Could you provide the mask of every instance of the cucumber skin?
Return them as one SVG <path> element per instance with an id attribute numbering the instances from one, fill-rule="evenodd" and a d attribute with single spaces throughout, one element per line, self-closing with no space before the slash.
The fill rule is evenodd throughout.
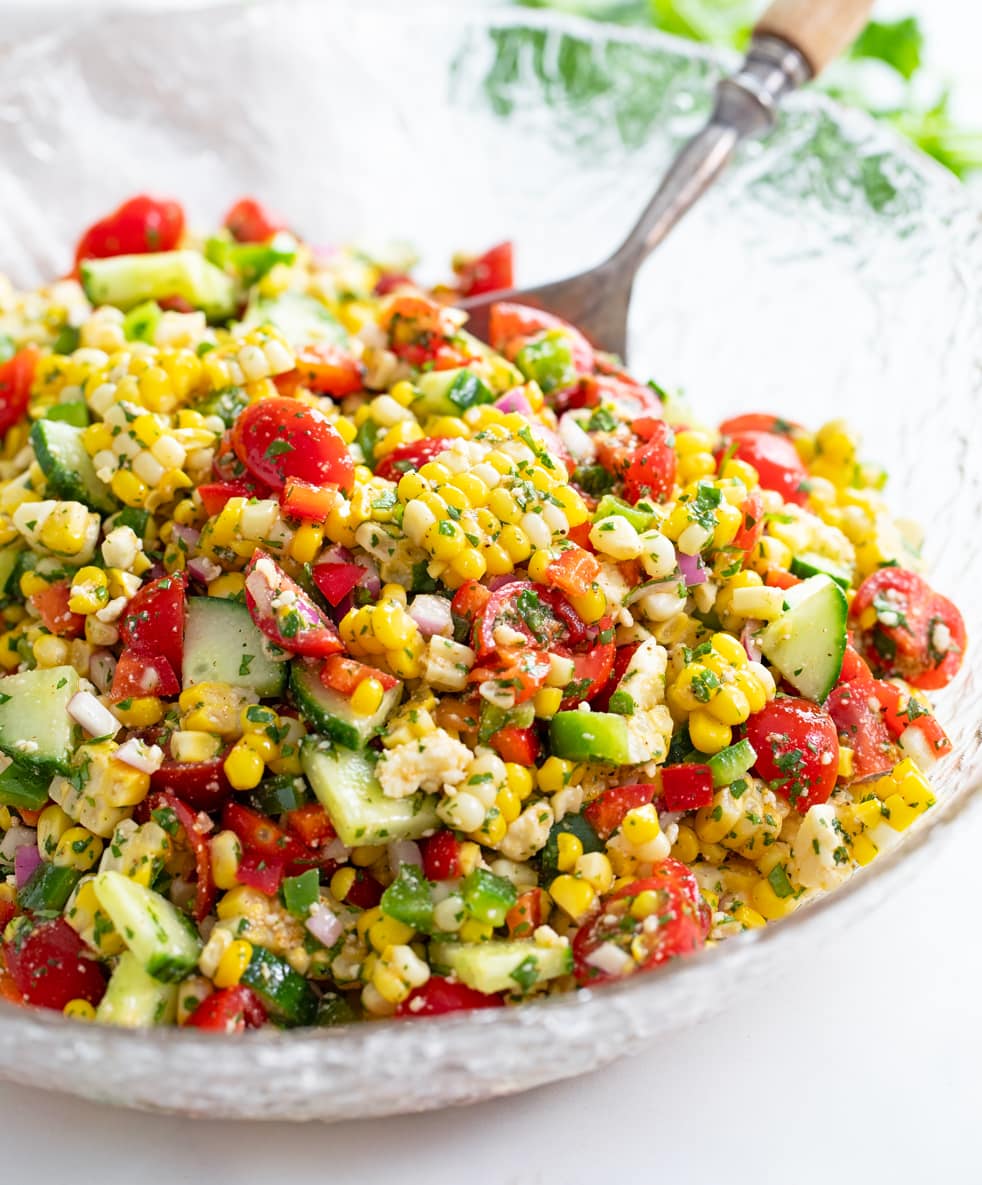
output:
<path id="1" fill-rule="evenodd" d="M 80 440 L 80 430 L 58 421 L 39 420 L 31 428 L 30 441 L 49 488 L 63 500 L 78 501 L 101 514 L 112 514 L 120 508 L 108 488 L 98 478 Z M 59 435 L 64 437 L 66 444 L 73 436 L 78 444 L 78 456 L 70 459 L 71 463 L 79 465 L 77 472 L 67 468 L 66 461 L 57 451 Z"/>
<path id="2" fill-rule="evenodd" d="M 352 750 L 361 749 L 380 730 L 388 716 L 397 704 L 402 691 L 402 684 L 385 693 L 379 711 L 372 717 L 363 718 L 364 724 L 356 724 L 330 712 L 318 700 L 318 694 L 326 700 L 331 693 L 323 689 L 315 669 L 295 660 L 290 665 L 289 683 L 294 699 L 318 732 L 337 744 Z M 333 693 L 341 703 L 344 699 L 337 693 Z"/>
<path id="3" fill-rule="evenodd" d="M 825 701 L 839 678 L 846 649 L 848 604 L 844 591 L 829 575 L 821 574 L 811 577 L 787 592 L 790 609 L 770 624 L 761 637 L 760 644 L 762 652 L 792 686 L 807 698 L 819 704 Z M 799 640 L 793 632 L 785 638 L 784 631 L 788 623 L 803 619 L 810 635 L 829 634 L 827 654 L 817 656 L 825 667 L 825 679 L 818 681 L 812 677 L 814 662 L 804 661 L 793 663 L 788 661 L 788 647 L 795 648 Z M 828 622 L 815 624 L 810 613 L 802 613 L 808 602 L 824 592 L 827 602 Z"/>
<path id="4" fill-rule="evenodd" d="M 165 984 L 151 977 L 132 953 L 126 950 L 121 956 L 96 1013 L 96 1021 L 127 1028 L 146 1028 L 173 1023 L 176 1018 L 177 984 Z"/>
<path id="5" fill-rule="evenodd" d="M 513 954 L 515 970 L 531 956 L 539 968 L 546 963 L 546 973 L 537 975 L 537 983 L 570 973 L 573 967 L 572 947 L 560 948 L 540 947 L 528 940 L 510 941 L 493 941 L 477 944 L 444 943 L 436 956 L 463 984 L 489 995 L 504 991 L 519 991 L 519 983 L 499 968 L 482 967 L 482 963 L 491 963 L 498 960 L 505 962 L 506 955 Z"/>
<path id="6" fill-rule="evenodd" d="M 136 957 L 141 957 L 133 949 L 134 942 L 144 953 L 141 963 L 148 975 L 161 982 L 173 983 L 187 975 L 196 965 L 201 949 L 201 939 L 187 918 L 162 896 L 112 870 L 96 874 L 93 885 L 99 903 Z M 162 916 L 154 916 L 153 910 L 158 911 Z"/>
<path id="7" fill-rule="evenodd" d="M 284 960 L 262 947 L 256 946 L 240 982 L 254 991 L 260 998 L 269 1013 L 288 1025 L 304 1026 L 313 1024 L 318 1006 L 318 996 L 309 983 Z"/>

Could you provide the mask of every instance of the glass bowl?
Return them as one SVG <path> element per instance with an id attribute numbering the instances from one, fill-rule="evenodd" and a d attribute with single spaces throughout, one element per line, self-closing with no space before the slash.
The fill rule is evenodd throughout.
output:
<path id="1" fill-rule="evenodd" d="M 0 85 L 0 266 L 24 285 L 64 270 L 78 228 L 132 191 L 159 190 L 184 197 L 200 224 L 209 225 L 238 194 L 255 192 L 321 242 L 392 233 L 413 239 L 436 270 L 453 249 L 515 238 L 521 279 L 536 282 L 601 258 L 631 223 L 677 145 L 705 116 L 714 79 L 732 61 L 672 39 L 509 10 L 462 12 L 413 4 L 408 11 L 342 1 L 113 14 L 111 38 L 97 13 L 6 12 Z M 844 414 L 864 433 L 866 454 L 889 467 L 897 506 L 929 528 L 926 553 L 936 584 L 960 602 L 971 634 L 982 637 L 982 602 L 971 586 L 979 568 L 982 467 L 979 463 L 982 260 L 978 218 L 954 180 L 868 119 L 809 93 L 792 98 L 774 135 L 747 149 L 728 176 L 649 262 L 637 286 L 630 356 L 637 375 L 682 388 L 709 419 L 741 409 L 773 409 L 810 422 Z M 620 985 L 472 1016 L 227 1038 L 181 1031 L 133 1032 L 94 1027 L 0 1004 L 0 1074 L 12 1080 L 130 1106 L 212 1117 L 331 1120 L 425 1109 L 505 1094 L 586 1071 L 720 1009 L 737 986 L 771 983 L 792 960 L 814 959 L 841 928 L 867 915 L 898 883 L 940 860 L 952 825 L 962 826 L 981 779 L 979 666 L 974 654 L 938 709 L 958 748 L 938 773 L 941 801 L 899 846 L 837 892 L 780 923 Z"/>

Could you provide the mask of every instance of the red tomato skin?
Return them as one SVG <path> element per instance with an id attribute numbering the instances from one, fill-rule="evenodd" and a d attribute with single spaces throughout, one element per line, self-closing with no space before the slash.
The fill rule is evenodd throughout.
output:
<path id="1" fill-rule="evenodd" d="M 72 999 L 83 999 L 94 1005 L 98 1004 L 105 990 L 106 978 L 101 966 L 87 955 L 85 943 L 62 917 L 35 924 L 28 936 L 3 943 L 3 955 L 7 968 L 25 1003 L 60 1011 Z"/>
<path id="2" fill-rule="evenodd" d="M 224 829 L 233 830 L 240 840 L 246 852 L 272 863 L 278 863 L 283 866 L 304 856 L 303 847 L 297 839 L 289 835 L 268 817 L 236 802 L 227 802 L 221 819 Z"/>
<path id="3" fill-rule="evenodd" d="M 305 347 L 298 355 L 296 373 L 300 382 L 310 390 L 339 399 L 363 390 L 364 367 L 356 358 L 336 345 L 318 344 Z"/>
<path id="4" fill-rule="evenodd" d="M 73 638 L 78 637 L 84 632 L 85 617 L 69 610 L 70 586 L 67 582 L 59 582 L 31 595 L 29 601 L 37 610 L 42 622 L 51 633 L 57 636 Z"/>
<path id="5" fill-rule="evenodd" d="M 184 1027 L 196 1028 L 205 1031 L 233 1034 L 242 1032 L 247 1027 L 253 1028 L 260 1027 L 266 1022 L 266 1011 L 258 996 L 248 987 L 240 985 L 235 987 L 219 989 L 207 996 L 184 1022 Z"/>
<path id="6" fill-rule="evenodd" d="M 17 904 L 12 900 L 0 899 L 0 936 L 6 926 L 17 912 Z"/>
<path id="7" fill-rule="evenodd" d="M 768 432 L 754 431 L 745 431 L 733 435 L 729 438 L 734 457 L 752 465 L 758 474 L 762 488 L 777 491 L 786 501 L 801 505 L 807 502 L 807 472 L 793 444 L 785 437 Z M 718 460 L 727 450 L 723 448 L 718 451 Z"/>
<path id="8" fill-rule="evenodd" d="M 245 197 L 234 203 L 223 219 L 223 224 L 238 242 L 253 243 L 265 243 L 280 231 L 286 229 L 286 223 L 253 198 Z"/>
<path id="9" fill-rule="evenodd" d="M 379 462 L 374 471 L 377 476 L 397 482 L 403 473 L 417 469 L 428 461 L 435 459 L 452 444 L 451 438 L 439 437 L 430 437 L 423 440 L 402 445 L 390 452 Z"/>
<path id="10" fill-rule="evenodd" d="M 851 644 L 847 644 L 838 683 L 845 684 L 858 680 L 873 681 L 873 675 L 867 663 Z"/>
<path id="11" fill-rule="evenodd" d="M 357 586 L 365 574 L 366 569 L 359 565 L 340 562 L 328 562 L 312 567 L 312 577 L 318 589 L 332 607 L 337 607 Z"/>
<path id="12" fill-rule="evenodd" d="M 882 568 L 865 579 L 857 591 L 850 608 L 850 620 L 854 627 L 857 646 L 876 675 L 900 675 L 913 686 L 927 690 L 941 689 L 954 678 L 962 664 L 967 638 L 964 621 L 960 612 L 950 600 L 937 592 L 917 574 L 900 568 Z M 897 625 L 886 626 L 878 620 L 870 629 L 863 629 L 859 623 L 866 610 L 874 606 L 875 599 L 897 608 L 901 618 Z M 934 629 L 939 624 L 947 628 L 951 646 L 939 657 L 933 649 Z"/>
<path id="13" fill-rule="evenodd" d="M 743 522 L 733 541 L 733 546 L 741 550 L 746 554 L 750 552 L 762 536 L 764 525 L 763 500 L 759 490 L 753 489 L 741 506 L 741 512 L 743 516 Z"/>
<path id="14" fill-rule="evenodd" d="M 613 661 L 611 672 L 605 684 L 591 699 L 593 710 L 606 712 L 609 708 L 610 698 L 626 672 L 632 658 L 640 643 L 631 643 L 616 648 Z"/>
<path id="15" fill-rule="evenodd" d="M 232 790 L 224 770 L 224 760 L 227 755 L 223 754 L 211 761 L 196 763 L 165 762 L 160 769 L 151 774 L 151 786 L 153 790 L 169 792 L 195 809 L 209 812 L 219 810 L 232 795 Z"/>
<path id="16" fill-rule="evenodd" d="M 563 319 L 539 309 L 511 302 L 497 302 L 489 309 L 489 335 L 491 346 L 512 360 L 529 339 L 544 331 L 556 329 L 562 330 L 570 341 L 574 366 L 580 373 L 589 374 L 593 371 L 595 357 L 593 348 L 582 333 Z"/>
<path id="17" fill-rule="evenodd" d="M 245 571 L 245 600 L 253 621 L 264 634 L 284 649 L 292 653 L 309 657 L 322 657 L 341 652 L 344 648 L 334 624 L 328 620 L 305 592 L 265 553 L 257 549 Z M 286 637 L 268 604 L 273 597 L 287 592 L 292 595 L 300 623 L 294 635 Z"/>
<path id="18" fill-rule="evenodd" d="M 316 850 L 333 840 L 337 833 L 326 811 L 317 803 L 310 803 L 285 814 L 284 821 L 287 831 L 298 838 L 305 847 Z"/>
<path id="19" fill-rule="evenodd" d="M 352 487 L 354 463 L 343 440 L 322 414 L 293 399 L 275 395 L 245 407 L 234 424 L 231 437 L 236 456 L 253 476 L 277 491 L 283 488 L 287 478 L 295 477 L 316 486 L 332 485 L 347 490 Z"/>
<path id="20" fill-rule="evenodd" d="M 88 258 L 104 258 L 119 255 L 139 254 L 169 251 L 179 246 L 184 231 L 185 219 L 183 208 L 175 201 L 141 194 L 127 200 L 114 211 L 89 227 L 80 239 L 76 248 L 76 264 Z"/>
<path id="21" fill-rule="evenodd" d="M 280 505 L 285 514 L 294 518 L 321 524 L 325 522 L 336 501 L 336 495 L 330 488 L 314 486 L 295 478 L 289 478 L 280 494 Z"/>
<path id="22" fill-rule="evenodd" d="M 457 286 L 461 297 L 469 297 L 509 289 L 514 286 L 513 245 L 510 241 L 504 241 L 493 246 L 479 256 L 463 263 L 457 271 Z"/>
<path id="23" fill-rule="evenodd" d="M 254 483 L 242 481 L 205 483 L 197 488 L 207 515 L 213 517 L 221 513 L 228 501 L 234 497 L 240 497 L 249 498 L 258 496 L 255 487 Z"/>
<path id="24" fill-rule="evenodd" d="M 662 787 L 661 806 L 670 811 L 684 811 L 698 809 L 711 803 L 713 798 L 714 790 L 712 774 L 708 766 L 696 764 L 684 764 L 661 767 L 661 783 Z"/>
<path id="25" fill-rule="evenodd" d="M 235 874 L 236 880 L 239 884 L 251 887 L 269 897 L 277 893 L 284 878 L 286 865 L 283 860 L 269 858 L 258 853 L 248 851 L 243 853 Z"/>
<path id="26" fill-rule="evenodd" d="M 214 903 L 216 891 L 211 871 L 210 847 L 206 832 L 201 830 L 199 817 L 189 806 L 170 791 L 157 791 L 146 800 L 149 814 L 156 810 L 167 809 L 172 811 L 184 832 L 195 859 L 197 877 L 194 908 L 192 912 L 195 921 L 200 922 L 209 914 Z"/>
<path id="27" fill-rule="evenodd" d="M 767 572 L 765 578 L 765 585 L 768 587 L 774 587 L 782 589 L 788 589 L 793 587 L 801 582 L 800 578 L 787 571 L 770 567 Z"/>
<path id="28" fill-rule="evenodd" d="M 534 728 L 505 727 L 499 730 L 491 739 L 491 744 L 503 761 L 524 766 L 534 765 L 540 753 L 540 744 Z"/>
<path id="29" fill-rule="evenodd" d="M 320 681 L 327 688 L 349 697 L 365 679 L 374 678 L 381 684 L 384 690 L 392 690 L 399 681 L 392 675 L 340 654 L 334 654 L 326 658 L 319 674 Z"/>
<path id="30" fill-rule="evenodd" d="M 620 827 L 625 815 L 631 810 L 647 805 L 653 800 L 657 788 L 651 783 L 625 785 L 609 788 L 583 810 L 583 815 L 592 826 L 600 838 L 606 840 Z"/>
<path id="31" fill-rule="evenodd" d="M 134 654 L 165 659 L 175 672 L 182 669 L 186 576 L 182 571 L 161 577 L 142 587 L 128 603 L 120 621 L 120 636 L 124 646 L 130 648 Z"/>
<path id="32" fill-rule="evenodd" d="M 452 879 L 460 875 L 460 843 L 451 831 L 442 831 L 423 841 L 423 869 L 428 880 L 435 881 Z"/>
<path id="33" fill-rule="evenodd" d="M 33 346 L 27 346 L 20 350 L 0 366 L 0 437 L 21 420 L 28 408 L 31 388 L 39 355 L 38 349 Z"/>
<path id="34" fill-rule="evenodd" d="M 653 431 L 646 443 L 637 450 L 624 475 L 625 498 L 633 504 L 643 497 L 661 502 L 670 496 L 674 486 L 677 470 L 677 457 L 672 443 L 674 438 L 671 428 L 661 420 L 653 421 Z"/>
<path id="35" fill-rule="evenodd" d="M 721 422 L 719 426 L 720 434 L 727 436 L 732 436 L 747 432 L 761 432 L 781 436 L 793 437 L 806 431 L 800 424 L 769 413 L 746 413 Z"/>
<path id="36" fill-rule="evenodd" d="M 409 1018 L 444 1015 L 455 1012 L 502 1007 L 505 1003 L 499 995 L 487 995 L 460 983 L 438 976 L 431 976 L 427 983 L 413 990 L 404 1002 L 398 1005 L 395 1013 L 397 1017 Z"/>
<path id="37" fill-rule="evenodd" d="M 840 743 L 853 750 L 853 774 L 855 780 L 887 772 L 896 764 L 896 750 L 891 741 L 889 731 L 879 711 L 879 703 L 874 683 L 856 680 L 848 684 L 840 685 L 834 688 L 825 705 L 837 728 Z"/>
<path id="38" fill-rule="evenodd" d="M 770 702 L 761 712 L 751 715 L 747 722 L 747 736 L 757 755 L 754 769 L 776 792 L 789 801 L 803 815 L 810 806 L 826 802 L 835 786 L 838 771 L 839 743 L 835 723 L 829 714 L 808 700 L 795 697 L 781 697 Z"/>
<path id="39" fill-rule="evenodd" d="M 117 703 L 128 698 L 157 697 L 166 698 L 176 696 L 181 690 L 180 683 L 169 662 L 160 656 L 142 656 L 130 650 L 124 650 L 117 661 L 110 693 L 111 702 Z"/>

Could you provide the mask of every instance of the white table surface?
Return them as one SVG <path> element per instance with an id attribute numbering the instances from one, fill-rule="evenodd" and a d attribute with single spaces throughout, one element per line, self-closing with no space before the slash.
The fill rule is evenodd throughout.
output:
<path id="1" fill-rule="evenodd" d="M 781 1185 L 884 1180 L 900 1185 L 929 1179 L 968 1183 L 982 1179 L 977 1152 L 982 1096 L 982 946 L 973 919 L 982 819 L 953 838 L 946 860 L 827 946 L 821 959 L 795 969 L 761 997 L 738 1001 L 715 1019 L 591 1076 L 508 1099 L 440 1113 L 326 1127 L 198 1122 L 120 1111 L 0 1083 L 0 1161 L 4 1181 L 114 1185 L 249 1185 L 253 1182 L 323 1181 L 336 1185 L 389 1185 L 397 1181 L 435 1185 L 656 1185 L 719 1185 Z M 978 38 L 966 35 L 965 21 L 980 23 L 964 0 L 886 1 L 879 12 L 921 11 L 934 40 L 933 60 L 947 73 L 964 78 L 960 107 L 981 119 L 982 81 L 977 65 Z"/>

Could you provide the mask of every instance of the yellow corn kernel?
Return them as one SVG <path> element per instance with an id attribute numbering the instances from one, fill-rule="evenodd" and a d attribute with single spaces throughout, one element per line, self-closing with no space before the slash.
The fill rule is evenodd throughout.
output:
<path id="1" fill-rule="evenodd" d="M 397 650 L 408 645 L 416 632 L 415 624 L 400 605 L 384 600 L 372 609 L 370 618 L 373 635 L 386 650 Z"/>
<path id="2" fill-rule="evenodd" d="M 574 834 L 567 832 L 560 832 L 557 838 L 557 856 L 556 865 L 560 872 L 570 872 L 575 866 L 577 861 L 583 854 L 583 846 L 581 840 Z"/>
<path id="3" fill-rule="evenodd" d="M 49 859 L 53 856 L 62 837 L 67 831 L 73 827 L 73 820 L 61 807 L 55 804 L 51 804 L 43 809 L 37 821 L 37 844 L 40 855 L 45 859 Z"/>
<path id="4" fill-rule="evenodd" d="M 47 634 L 43 634 L 37 638 L 33 644 L 32 649 L 38 668 L 47 669 L 67 664 L 69 656 L 69 643 L 62 638 Z"/>
<path id="5" fill-rule="evenodd" d="M 20 665 L 21 658 L 16 648 L 18 639 L 21 635 L 21 631 L 17 628 L 0 634 L 0 665 L 6 670 L 13 670 Z"/>
<path id="6" fill-rule="evenodd" d="M 549 892 L 554 902 L 570 916 L 574 921 L 578 921 L 586 915 L 597 900 L 597 890 L 587 881 L 564 873 L 554 879 L 549 886 Z"/>
<path id="7" fill-rule="evenodd" d="M 320 551 L 323 545 L 324 532 L 322 527 L 309 523 L 305 523 L 296 530 L 288 549 L 291 557 L 300 564 L 312 563 Z"/>
<path id="8" fill-rule="evenodd" d="M 402 502 L 407 503 L 413 499 L 429 492 L 429 486 L 427 481 L 419 472 L 409 471 L 402 475 L 398 481 L 397 492 L 398 496 Z"/>
<path id="9" fill-rule="evenodd" d="M 338 870 L 331 878 L 329 886 L 331 894 L 339 901 L 344 902 L 356 879 L 356 871 L 349 866 Z"/>
<path id="10" fill-rule="evenodd" d="M 719 477 L 726 479 L 734 479 L 742 483 L 749 491 L 757 487 L 759 483 L 759 476 L 755 468 L 747 462 L 734 458 L 729 458 L 720 468 Z"/>
<path id="11" fill-rule="evenodd" d="M 229 988 L 238 985 L 244 972 L 250 963 L 253 953 L 252 943 L 244 939 L 235 939 L 229 945 L 220 958 L 212 979 L 217 988 Z"/>
<path id="12" fill-rule="evenodd" d="M 920 813 L 932 806 L 935 801 L 930 782 L 910 758 L 906 758 L 897 765 L 892 772 L 892 776 L 901 796 L 908 805 Z"/>
<path id="13" fill-rule="evenodd" d="M 629 810 L 622 820 L 621 831 L 624 836 L 631 844 L 642 847 L 658 837 L 662 833 L 656 808 L 652 803 Z"/>
<path id="14" fill-rule="evenodd" d="M 100 859 L 103 848 L 103 842 L 83 827 L 73 826 L 64 832 L 58 843 L 51 862 L 57 866 L 70 868 L 84 872 L 92 868 Z"/>
<path id="15" fill-rule="evenodd" d="M 459 931 L 460 940 L 470 943 L 488 941 L 493 937 L 494 929 L 493 925 L 471 917 L 463 923 Z"/>
<path id="16" fill-rule="evenodd" d="M 521 800 L 518 794 L 507 784 L 498 791 L 495 800 L 495 804 L 506 824 L 510 824 L 516 820 L 521 813 Z"/>
<path id="17" fill-rule="evenodd" d="M 502 528 L 498 538 L 498 543 L 515 563 L 520 563 L 528 559 L 531 553 L 531 544 L 524 530 L 512 524 L 506 524 Z"/>
<path id="18" fill-rule="evenodd" d="M 562 692 L 559 688 L 545 687 L 535 693 L 533 702 L 536 716 L 545 719 L 553 717 L 560 709 L 563 696 Z"/>
<path id="19" fill-rule="evenodd" d="M 732 738 L 732 730 L 730 726 L 717 720 L 707 711 L 701 709 L 691 712 L 688 722 L 691 742 L 701 753 L 714 754 L 730 745 Z"/>
<path id="20" fill-rule="evenodd" d="M 746 929 L 751 929 L 766 927 L 766 920 L 758 911 L 743 903 L 741 903 L 731 911 L 733 918 L 741 924 Z"/>
<path id="21" fill-rule="evenodd" d="M 920 812 L 906 803 L 899 793 L 895 793 L 888 796 L 884 801 L 884 806 L 889 813 L 887 821 L 893 830 L 902 831 L 908 829 L 918 816 Z"/>
<path id="22" fill-rule="evenodd" d="M 413 420 L 406 419 L 401 421 L 390 427 L 381 439 L 377 441 L 375 448 L 375 457 L 380 459 L 400 447 L 424 439 L 423 429 Z"/>
<path id="23" fill-rule="evenodd" d="M 671 852 L 672 856 L 684 863 L 689 864 L 693 863 L 699 854 L 699 842 L 695 832 L 690 826 L 679 825 L 676 840 Z"/>
<path id="24" fill-rule="evenodd" d="M 409 407 L 416 398 L 416 391 L 412 384 L 406 380 L 400 380 L 393 385 L 389 393 L 392 398 L 403 407 Z"/>
<path id="25" fill-rule="evenodd" d="M 840 745 L 839 752 L 837 776 L 844 780 L 851 780 L 854 773 L 854 750 L 844 745 Z"/>
<path id="26" fill-rule="evenodd" d="M 230 784 L 237 790 L 253 789 L 262 779 L 265 767 L 263 758 L 242 741 L 238 741 L 233 747 L 225 761 L 223 767 Z"/>
<path id="27" fill-rule="evenodd" d="M 600 852 L 583 853 L 577 860 L 574 868 L 575 876 L 586 881 L 601 895 L 610 891 L 614 878 L 612 866 L 608 857 Z"/>
<path id="28" fill-rule="evenodd" d="M 743 646 L 738 639 L 727 633 L 717 632 L 711 637 L 711 648 L 725 659 L 731 666 L 739 668 L 747 666 L 748 660 Z"/>
<path id="29" fill-rule="evenodd" d="M 406 924 L 388 916 L 382 914 L 377 920 L 373 921 L 366 931 L 367 940 L 377 953 L 382 953 L 389 945 L 404 945 L 409 943 L 415 935 L 415 930 Z"/>
<path id="30" fill-rule="evenodd" d="M 384 696 L 384 689 L 378 678 L 370 677 L 359 682 L 352 695 L 350 701 L 351 708 L 358 716 L 371 716 L 380 710 Z"/>
<path id="31" fill-rule="evenodd" d="M 390 671 L 399 679 L 411 679 L 420 677 L 422 666 L 422 657 L 426 647 L 418 632 L 403 648 L 397 651 L 387 651 L 386 658 Z"/>
<path id="32" fill-rule="evenodd" d="M 222 890 L 234 889 L 237 883 L 237 875 L 242 853 L 241 843 L 234 831 L 219 831 L 209 842 L 212 876 L 216 887 Z"/>
<path id="33" fill-rule="evenodd" d="M 135 507 L 143 507 L 150 491 L 148 486 L 130 470 L 120 469 L 113 474 L 110 484 L 112 491 L 125 505 Z"/>
<path id="34" fill-rule="evenodd" d="M 87 452 L 92 456 L 101 451 L 107 452 L 112 450 L 114 439 L 112 429 L 108 423 L 98 422 L 90 425 L 82 431 L 82 442 Z"/>
<path id="35" fill-rule="evenodd" d="M 767 690 L 756 676 L 747 670 L 739 670 L 735 672 L 733 685 L 740 690 L 746 700 L 751 714 L 761 711 L 766 705 L 768 697 Z"/>
<path id="36" fill-rule="evenodd" d="M 555 756 L 550 756 L 537 771 L 536 775 L 539 789 L 548 794 L 553 794 L 563 789 L 570 781 L 575 767 L 572 762 Z"/>
<path id="37" fill-rule="evenodd" d="M 362 845 L 351 850 L 350 857 L 351 863 L 358 867 L 368 867 L 373 864 L 381 857 L 385 854 L 385 848 L 381 846 L 369 845 Z"/>
<path id="38" fill-rule="evenodd" d="M 487 573 L 492 576 L 509 574 L 514 568 L 514 562 L 503 546 L 496 542 L 490 543 L 484 542 L 482 546 L 482 553 Z"/>
<path id="39" fill-rule="evenodd" d="M 93 1005 L 88 1001 L 79 997 L 68 1002 L 63 1009 L 63 1015 L 72 1019 L 88 1022 L 94 1020 L 96 1015 L 96 1011 Z"/>
<path id="40" fill-rule="evenodd" d="M 798 905 L 797 899 L 791 894 L 780 898 L 768 879 L 764 878 L 755 883 L 750 894 L 750 900 L 754 910 L 766 920 L 777 920 L 790 914 Z"/>
<path id="41" fill-rule="evenodd" d="M 535 551 L 529 559 L 527 567 L 529 579 L 536 582 L 544 582 L 547 570 L 555 557 L 549 549 Z"/>
<path id="42" fill-rule="evenodd" d="M 478 831 L 473 833 L 473 837 L 490 847 L 494 847 L 501 843 L 507 833 L 508 825 L 505 819 L 499 810 L 493 809 L 487 816 Z"/>
<path id="43" fill-rule="evenodd" d="M 602 589 L 597 584 L 582 595 L 567 597 L 570 603 L 582 619 L 589 624 L 595 624 L 600 621 L 607 612 L 608 606 L 606 597 Z"/>
<path id="44" fill-rule="evenodd" d="M 351 420 L 343 416 L 339 416 L 333 424 L 344 443 L 349 445 L 355 441 L 357 434 L 357 428 Z"/>
<path id="45" fill-rule="evenodd" d="M 458 851 L 458 862 L 461 875 L 466 876 L 476 868 L 482 859 L 480 845 L 471 841 L 467 841 L 460 844 Z"/>
<path id="46" fill-rule="evenodd" d="M 534 780 L 532 771 L 516 763 L 508 762 L 505 766 L 507 782 L 510 789 L 522 800 L 526 799 L 531 793 L 534 787 Z"/>
<path id="47" fill-rule="evenodd" d="M 750 714 L 750 706 L 744 693 L 734 683 L 724 685 L 706 706 L 705 710 L 719 722 L 726 725 L 732 726 L 740 724 L 746 721 Z"/>
<path id="48" fill-rule="evenodd" d="M 33 571 L 27 571 L 20 576 L 19 587 L 22 596 L 26 598 L 45 591 L 48 587 L 49 582 L 41 575 Z"/>
<path id="49" fill-rule="evenodd" d="M 479 580 L 484 576 L 487 570 L 486 561 L 481 551 L 472 546 L 466 548 L 457 555 L 451 562 L 452 569 L 464 580 Z"/>
<path id="50" fill-rule="evenodd" d="M 245 745 L 262 760 L 264 764 L 275 760 L 279 754 L 279 746 L 267 733 L 251 732 L 244 736 L 239 743 Z"/>
<path id="51" fill-rule="evenodd" d="M 579 494 L 570 486 L 561 486 L 553 489 L 553 495 L 561 504 L 571 528 L 579 526 L 588 521 L 591 515 Z"/>
<path id="52" fill-rule="evenodd" d="M 112 710 L 117 719 L 127 727 L 136 728 L 149 727 L 163 719 L 165 712 L 165 706 L 158 697 L 137 697 L 114 704 Z"/>
<path id="53" fill-rule="evenodd" d="M 239 733 L 239 702 L 233 688 L 222 682 L 202 682 L 185 689 L 179 697 L 179 707 L 184 714 L 183 727 L 192 731 L 202 731 L 231 736 Z"/>

